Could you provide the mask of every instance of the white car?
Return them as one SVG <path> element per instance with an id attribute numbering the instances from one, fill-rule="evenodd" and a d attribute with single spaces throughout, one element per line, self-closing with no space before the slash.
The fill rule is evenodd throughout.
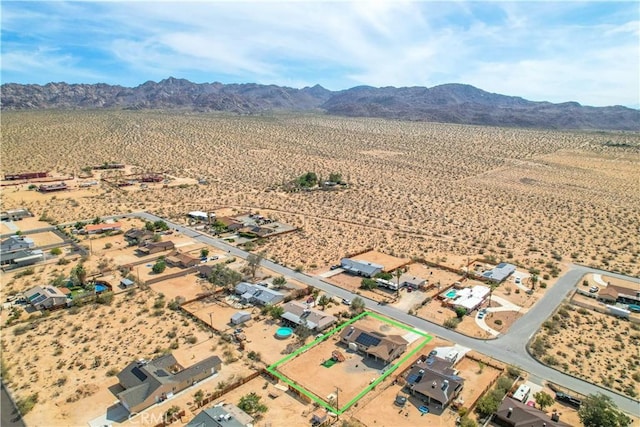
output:
<path id="1" fill-rule="evenodd" d="M 344 299 L 343 298 L 342 303 L 346 305 L 351 305 L 351 301 L 348 299 Z"/>
<path id="2" fill-rule="evenodd" d="M 515 284 L 520 284 L 521 282 L 521 278 L 517 277 L 519 278 L 515 278 Z"/>

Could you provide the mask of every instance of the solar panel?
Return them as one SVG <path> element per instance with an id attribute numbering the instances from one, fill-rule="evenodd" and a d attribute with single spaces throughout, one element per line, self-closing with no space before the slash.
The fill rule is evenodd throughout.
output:
<path id="1" fill-rule="evenodd" d="M 134 367 L 131 372 L 141 381 L 144 381 L 147 377 L 147 375 L 137 367 Z"/>
<path id="2" fill-rule="evenodd" d="M 410 383 L 415 383 L 418 377 L 418 374 L 410 374 L 407 379 L 407 382 Z"/>
<path id="3" fill-rule="evenodd" d="M 381 341 L 381 339 L 377 337 L 370 335 L 366 333 L 362 332 L 357 338 L 355 342 L 360 344 L 366 347 L 378 345 Z"/>

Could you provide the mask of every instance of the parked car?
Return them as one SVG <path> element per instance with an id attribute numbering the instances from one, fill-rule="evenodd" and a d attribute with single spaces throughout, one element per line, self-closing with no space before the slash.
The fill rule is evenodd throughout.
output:
<path id="1" fill-rule="evenodd" d="M 351 301 L 348 299 L 344 299 L 343 298 L 342 303 L 346 305 L 351 305 Z"/>
<path id="2" fill-rule="evenodd" d="M 592 286 L 589 290 L 589 293 L 597 293 L 599 290 L 600 289 L 596 286 Z"/>
<path id="3" fill-rule="evenodd" d="M 515 284 L 520 284 L 521 282 L 521 278 L 517 277 L 515 280 Z"/>
<path id="4" fill-rule="evenodd" d="M 570 395 L 564 394 L 566 393 L 557 392 L 555 398 L 555 399 L 559 401 L 567 404 L 576 408 L 580 408 L 581 404 L 581 400 L 574 397 Z"/>
<path id="5" fill-rule="evenodd" d="M 341 267 L 340 265 L 332 265 L 330 268 L 330 270 L 335 270 Z"/>

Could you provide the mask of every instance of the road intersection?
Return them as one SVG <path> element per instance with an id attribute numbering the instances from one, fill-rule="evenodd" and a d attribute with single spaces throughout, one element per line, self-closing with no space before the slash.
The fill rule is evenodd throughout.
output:
<path id="1" fill-rule="evenodd" d="M 551 316 L 556 309 L 573 290 L 585 274 L 603 274 L 640 284 L 640 279 L 578 265 L 571 265 L 569 269 L 551 288 L 547 289 L 543 297 L 526 313 L 514 322 L 507 332 L 494 339 L 488 340 L 473 338 L 407 313 L 389 305 L 379 305 L 376 301 L 360 296 L 365 302 L 367 310 L 373 311 L 444 339 L 475 350 L 497 360 L 519 368 L 531 375 L 534 382 L 542 383 L 544 379 L 566 388 L 577 391 L 584 395 L 589 394 L 601 393 L 612 398 L 621 410 L 640 416 L 640 402 L 546 366 L 534 359 L 527 351 L 527 343 L 545 320 Z M 148 221 L 165 221 L 169 227 L 191 238 L 229 253 L 229 255 L 245 259 L 251 254 L 222 240 L 146 212 L 138 212 L 124 215 L 119 215 L 106 218 L 138 217 Z M 317 277 L 307 275 L 268 260 L 264 259 L 260 265 L 278 274 L 317 288 L 339 299 L 352 299 L 357 296 L 351 292 L 324 281 Z"/>

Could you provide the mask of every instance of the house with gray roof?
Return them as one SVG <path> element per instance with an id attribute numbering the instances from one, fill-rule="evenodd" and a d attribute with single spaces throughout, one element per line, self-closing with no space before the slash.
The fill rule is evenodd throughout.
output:
<path id="1" fill-rule="evenodd" d="M 416 396 L 430 404 L 434 404 L 438 405 L 443 409 L 447 407 L 462 391 L 464 384 L 464 379 L 456 375 L 456 371 L 453 367 L 453 361 L 437 357 L 425 357 L 423 354 L 412 366 L 405 378 L 407 382 L 405 386 L 410 395 Z"/>
<path id="2" fill-rule="evenodd" d="M 139 360 L 131 363 L 117 375 L 120 384 L 125 390 L 117 394 L 117 396 L 122 405 L 131 413 L 140 412 L 153 405 L 167 399 L 219 371 L 222 363 L 218 356 L 213 356 L 203 360 L 185 369 L 180 365 L 171 353 L 148 362 L 144 360 Z"/>
<path id="3" fill-rule="evenodd" d="M 341 261 L 341 266 L 344 271 L 352 274 L 367 277 L 372 277 L 379 273 L 383 271 L 384 266 L 366 261 L 362 260 L 356 260 L 348 258 L 343 258 Z"/>
<path id="4" fill-rule="evenodd" d="M 35 286 L 24 293 L 24 296 L 29 303 L 37 310 L 42 310 L 53 309 L 67 305 L 68 299 L 66 295 L 56 287 L 47 285 L 48 286 Z"/>
<path id="5" fill-rule="evenodd" d="M 245 304 L 253 304 L 262 306 L 267 305 L 274 305 L 284 300 L 284 294 L 275 290 L 267 288 L 266 286 L 244 282 L 240 282 L 235 289 L 236 294 L 240 295 L 241 302 Z"/>
<path id="6" fill-rule="evenodd" d="M 1 212 L 0 215 L 0 221 L 17 221 L 27 217 L 31 217 L 34 215 L 30 211 L 24 208 L 16 208 L 18 209 L 13 209 Z"/>
<path id="7" fill-rule="evenodd" d="M 30 249 L 35 248 L 35 244 L 32 238 L 21 235 L 13 235 L 4 240 L 0 244 L 0 259 L 2 264 L 12 263 L 14 259 L 26 256 L 30 254 Z"/>
<path id="8" fill-rule="evenodd" d="M 543 411 L 534 407 L 525 404 L 509 397 L 505 397 L 497 411 L 494 413 L 492 421 L 495 425 L 506 427 L 568 427 L 571 425 L 559 420 L 559 415 L 556 411 L 550 416 Z"/>
<path id="9" fill-rule="evenodd" d="M 313 308 L 309 308 L 307 304 L 296 301 L 290 301 L 283 306 L 284 312 L 281 318 L 286 323 L 292 326 L 304 325 L 314 332 L 322 332 L 331 326 L 337 321 L 336 317 L 319 310 Z"/>
<path id="10" fill-rule="evenodd" d="M 250 427 L 255 419 L 233 404 L 224 404 L 206 409 L 201 412 L 192 420 L 185 427 Z"/>
<path id="11" fill-rule="evenodd" d="M 497 283 L 501 283 L 509 276 L 516 271 L 516 266 L 508 263 L 501 263 L 492 269 L 483 273 L 482 276 L 488 280 Z"/>

